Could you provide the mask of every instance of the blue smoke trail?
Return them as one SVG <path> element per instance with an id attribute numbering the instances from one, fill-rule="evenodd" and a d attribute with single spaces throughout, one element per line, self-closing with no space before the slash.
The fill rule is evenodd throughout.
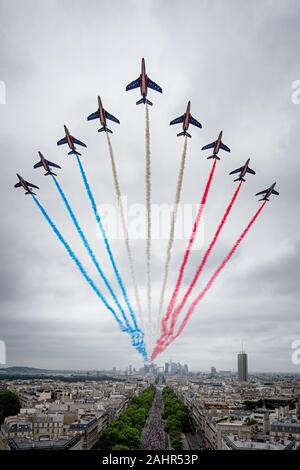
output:
<path id="1" fill-rule="evenodd" d="M 133 346 L 142 354 L 146 361 L 148 357 L 145 346 L 143 342 L 143 338 L 131 329 L 129 330 L 122 322 L 116 314 L 114 310 L 108 303 L 101 292 L 87 273 L 79 260 L 52 220 L 44 208 L 40 203 L 36 197 L 32 195 L 33 200 L 41 212 L 60 241 L 63 245 L 68 253 L 75 263 L 83 276 L 88 283 L 105 306 L 112 314 L 117 322 L 119 327 L 122 332 L 126 332 L 131 334 L 132 342 Z"/>
<path id="2" fill-rule="evenodd" d="M 102 224 L 100 216 L 98 212 L 96 204 L 90 187 L 83 167 L 80 159 L 78 155 L 76 155 L 81 174 L 84 182 L 87 193 L 91 203 L 94 214 L 102 235 L 109 257 L 122 292 L 133 322 L 136 329 L 140 334 L 144 336 L 137 324 L 136 318 L 128 299 L 127 293 L 118 270 L 113 256 L 111 250 L 104 228 Z"/>
<path id="3" fill-rule="evenodd" d="M 82 241 L 85 247 L 97 270 L 100 275 L 118 307 L 123 318 L 127 326 L 128 329 L 132 334 L 133 330 L 129 323 L 124 311 L 117 298 L 107 278 L 102 270 L 96 257 L 85 235 L 82 230 L 65 194 L 58 181 L 53 174 L 52 178 L 61 197 L 75 226 Z"/>
<path id="4" fill-rule="evenodd" d="M 120 320 L 113 309 L 109 305 L 100 291 L 94 283 L 87 273 L 79 260 L 54 223 L 44 208 L 40 203 L 36 197 L 33 194 L 32 197 L 37 206 L 40 210 L 49 224 L 61 243 L 62 243 L 66 250 L 77 266 L 83 276 L 106 307 L 112 314 L 117 322 L 119 327 L 120 327 L 121 331 L 125 332 L 129 331 L 127 329 Z"/>

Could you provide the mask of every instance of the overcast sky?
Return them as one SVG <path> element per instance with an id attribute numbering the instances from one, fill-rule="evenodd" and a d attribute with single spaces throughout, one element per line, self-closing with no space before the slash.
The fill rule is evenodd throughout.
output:
<path id="1" fill-rule="evenodd" d="M 122 190 L 131 204 L 143 204 L 145 195 L 144 178 L 144 107 L 135 105 L 140 90 L 125 93 L 125 86 L 139 75 L 141 58 L 145 56 L 148 75 L 163 88 L 163 94 L 148 92 L 154 106 L 150 109 L 153 193 L 153 203 L 173 203 L 183 141 L 175 136 L 181 127 L 169 127 L 169 121 L 183 113 L 189 99 L 192 103 L 192 115 L 203 124 L 203 129 L 191 128 L 193 138 L 189 140 L 182 203 L 193 204 L 199 201 L 211 164 L 200 147 L 215 140 L 220 130 L 225 131 L 223 140 L 232 150 L 231 154 L 224 154 L 218 167 L 205 212 L 204 242 L 209 243 L 234 188 L 229 172 L 243 164 L 249 156 L 256 176 L 250 174 L 192 299 L 224 257 L 258 206 L 254 194 L 276 181 L 280 197 L 274 196 L 234 257 L 194 313 L 182 336 L 156 361 L 161 364 L 169 359 L 189 364 L 191 369 L 206 370 L 213 365 L 218 369 L 236 370 L 236 355 L 242 344 L 249 355 L 249 371 L 300 371 L 291 361 L 293 340 L 300 338 L 299 307 L 299 265 L 300 257 L 299 210 L 300 106 L 292 103 L 292 82 L 299 80 L 300 8 L 298 0 L 254 0 L 250 2 L 235 0 L 160 1 L 44 0 L 0 0 L 0 79 L 6 84 L 6 104 L 0 104 L 1 202 L 1 231 L 0 340 L 7 342 L 7 364 L 51 368 L 95 369 L 143 365 L 142 361 L 130 344 L 129 338 L 121 333 L 46 224 L 30 197 L 13 188 L 16 171 L 40 187 L 39 198 L 104 292 L 103 283 L 99 282 L 50 178 L 32 167 L 38 160 L 38 150 L 62 167 L 59 179 L 109 278 L 116 285 L 102 242 L 97 236 L 93 215 L 84 191 L 75 159 L 68 156 L 66 146 L 56 147 L 56 141 L 63 137 L 63 125 L 67 124 L 73 135 L 87 143 L 82 159 L 98 204 L 115 204 L 115 195 L 105 135 L 97 132 L 99 122 L 86 122 L 86 116 L 97 110 L 97 94 L 101 95 L 105 108 L 120 119 L 122 125 L 112 124 L 112 139 Z M 167 240 L 152 242 L 153 316 L 157 315 Z M 145 241 L 131 242 L 145 314 L 146 310 Z M 133 304 L 134 296 L 124 241 L 110 240 Z M 171 295 L 186 242 L 180 239 L 174 246 L 167 298 Z M 184 288 L 192 277 L 201 259 L 201 251 L 194 251 L 184 278 Z"/>

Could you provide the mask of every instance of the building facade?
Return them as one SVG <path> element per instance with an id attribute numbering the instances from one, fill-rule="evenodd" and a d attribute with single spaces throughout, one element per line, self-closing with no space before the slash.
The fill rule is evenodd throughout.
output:
<path id="1" fill-rule="evenodd" d="M 246 353 L 242 351 L 238 354 L 237 358 L 238 374 L 238 380 L 241 382 L 247 382 L 248 380 L 248 358 Z"/>

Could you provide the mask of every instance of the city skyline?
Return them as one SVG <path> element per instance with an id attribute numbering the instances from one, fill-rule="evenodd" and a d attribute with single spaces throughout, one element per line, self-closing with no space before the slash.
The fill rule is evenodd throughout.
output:
<path id="1" fill-rule="evenodd" d="M 248 449 L 255 450 L 291 450 L 300 448 L 300 423 L 299 376 L 271 376 L 253 375 L 248 382 L 226 373 L 222 378 L 199 374 L 190 375 L 179 373 L 185 366 L 179 364 L 175 371 L 173 362 L 170 373 L 162 375 L 154 367 L 143 375 L 122 375 L 103 378 L 98 375 L 65 377 L 59 376 L 29 377 L 25 380 L 15 377 L 2 377 L 0 384 L 0 399 L 4 399 L 11 405 L 1 410 L 0 425 L 0 450 L 33 449 L 48 450 L 76 450 L 109 449 L 116 450 L 116 446 L 124 446 L 128 449 L 158 450 L 162 449 L 177 450 L 201 450 L 205 449 L 220 450 Z"/>
<path id="2" fill-rule="evenodd" d="M 131 365 L 133 375 L 138 373 L 145 368 L 145 364 L 144 366 L 128 364 L 124 366 L 114 365 L 112 367 L 100 368 L 80 368 L 78 369 L 69 367 L 61 368 L 54 368 L 38 367 L 26 364 L 0 364 L 0 370 L 14 368 L 24 368 L 57 372 L 58 371 L 81 372 L 94 372 L 92 371 L 101 372 L 129 372 L 129 368 Z M 206 369 L 204 368 L 191 368 L 187 362 L 181 364 L 179 361 L 166 361 L 169 363 L 187 365 L 189 373 L 202 373 L 214 376 L 221 376 L 225 373 L 227 373 L 238 376 L 238 367 L 236 364 L 236 355 L 235 358 L 235 366 L 231 369 L 222 368 L 214 366 L 211 366 Z M 280 370 L 263 370 L 247 369 L 247 374 L 248 376 L 260 374 L 281 374 L 296 375 L 294 376 L 300 375 L 300 371 L 292 372 Z M 155 361 L 152 363 L 147 363 L 154 365 L 160 369 L 165 369 L 166 362 L 164 363 L 160 363 Z M 247 358 L 248 360 L 248 354 L 246 354 Z"/>

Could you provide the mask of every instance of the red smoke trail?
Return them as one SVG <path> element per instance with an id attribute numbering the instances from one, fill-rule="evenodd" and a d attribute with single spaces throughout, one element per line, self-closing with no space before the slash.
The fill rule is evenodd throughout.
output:
<path id="1" fill-rule="evenodd" d="M 199 277 L 202 272 L 204 267 L 213 248 L 216 243 L 222 229 L 230 213 L 233 206 L 238 195 L 242 185 L 242 180 L 237 187 L 231 200 L 228 206 L 225 211 L 220 223 L 210 244 L 204 255 L 196 273 L 188 289 L 185 294 L 183 299 L 179 306 L 176 309 L 172 316 L 171 321 L 170 332 L 169 330 L 168 336 L 172 336 L 173 334 L 177 319 L 182 309 L 185 305 L 187 300 Z"/>
<path id="2" fill-rule="evenodd" d="M 157 342 L 151 354 L 151 361 L 154 361 L 157 356 L 164 351 L 175 338 L 173 337 L 167 336 L 163 336 L 165 337 L 161 337 Z"/>
<path id="3" fill-rule="evenodd" d="M 242 233 L 220 265 L 211 277 L 205 287 L 200 293 L 194 301 L 188 311 L 178 331 L 175 336 L 170 337 L 165 340 L 164 344 L 160 347 L 156 346 L 151 355 L 151 359 L 154 360 L 156 356 L 160 353 L 173 341 L 181 334 L 194 310 L 198 304 L 203 298 L 207 292 L 209 290 L 220 273 L 224 268 L 232 257 L 238 247 L 254 223 L 262 211 L 266 204 L 266 200 L 257 211 L 246 227 Z"/>
<path id="4" fill-rule="evenodd" d="M 168 306 L 167 312 L 165 317 L 162 321 L 162 333 L 161 337 L 158 341 L 159 344 L 163 339 L 166 334 L 167 323 L 174 307 L 181 284 L 184 272 L 190 253 L 196 234 L 198 227 L 204 208 L 214 174 L 216 166 L 217 160 L 215 159 L 209 175 L 201 201 L 193 227 L 192 233 L 189 240 L 188 246 L 185 253 L 182 264 L 181 264 L 178 277 L 175 288 Z"/>

